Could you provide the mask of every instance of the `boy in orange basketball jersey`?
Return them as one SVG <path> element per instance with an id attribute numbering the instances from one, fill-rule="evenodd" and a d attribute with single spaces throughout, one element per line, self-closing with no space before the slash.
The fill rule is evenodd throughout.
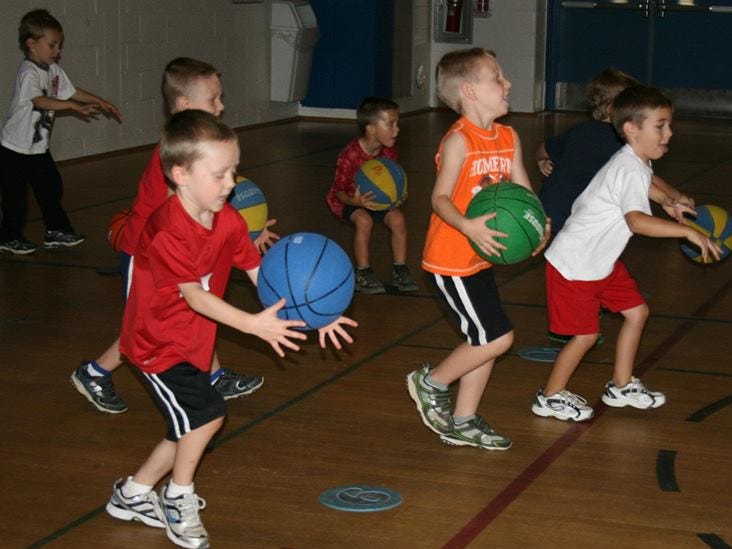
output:
<path id="1" fill-rule="evenodd" d="M 440 293 L 450 308 L 467 340 L 456 348 L 434 369 L 428 363 L 407 376 L 408 390 L 425 425 L 438 434 L 443 442 L 492 450 L 507 450 L 511 445 L 510 438 L 495 431 L 478 413 L 478 407 L 496 359 L 508 350 L 513 341 L 512 326 L 501 306 L 492 266 L 475 253 L 469 242 L 469 238 L 492 256 L 505 247 L 497 238 L 506 235 L 486 227 L 486 222 L 497 214 L 492 213 L 471 219 L 464 217 L 471 198 L 484 186 L 509 179 L 531 190 L 529 179 L 523 164 L 519 139 L 513 128 L 499 124 L 494 120 L 508 113 L 510 82 L 505 78 L 493 52 L 479 47 L 447 53 L 437 66 L 437 88 L 439 97 L 461 116 L 443 138 L 436 156 L 437 176 L 432 195 L 433 208 L 425 244 L 422 267 L 431 274 Z M 449 385 L 460 383 L 453 412 Z M 544 246 L 545 237 L 536 252 Z"/>
<path id="2" fill-rule="evenodd" d="M 393 257 L 392 284 L 401 292 L 417 291 L 417 286 L 406 264 L 407 244 L 407 229 L 403 212 L 397 207 L 387 211 L 374 211 L 368 208 L 368 204 L 373 198 L 373 192 L 360 194 L 355 183 L 355 177 L 361 165 L 368 160 L 379 156 L 397 161 L 398 154 L 395 144 L 399 131 L 399 106 L 391 100 L 379 97 L 368 97 L 362 101 L 357 110 L 357 120 L 361 135 L 347 144 L 338 157 L 334 182 L 326 196 L 327 205 L 338 219 L 351 222 L 355 225 L 354 250 L 356 269 L 356 290 L 366 294 L 385 293 L 385 288 L 370 266 L 369 247 L 374 222 L 383 222 L 391 232 L 391 244 Z"/>
<path id="3" fill-rule="evenodd" d="M 649 198 L 660 204 L 666 203 L 670 197 L 652 182 L 651 162 L 666 154 L 671 136 L 672 104 L 658 89 L 637 85 L 626 88 L 613 100 L 611 116 L 614 128 L 626 143 L 600 170 L 574 203 L 569 218 L 546 252 L 546 291 L 550 331 L 573 335 L 559 353 L 545 387 L 537 392 L 531 410 L 536 415 L 568 421 L 583 421 L 593 417 L 593 410 L 585 399 L 567 390 L 566 386 L 583 357 L 594 345 L 599 334 L 599 312 L 601 306 L 625 317 L 617 341 L 613 377 L 605 386 L 601 401 L 612 407 L 658 408 L 667 401 L 663 393 L 648 390 L 633 374 L 634 362 L 649 311 L 635 281 L 619 258 L 632 235 L 639 234 L 651 237 L 685 238 L 699 247 L 705 260 L 711 255 L 718 259 L 721 249 L 708 238 L 687 225 L 652 216 Z"/>
<path id="4" fill-rule="evenodd" d="M 194 109 L 179 112 L 166 124 L 160 144 L 160 155 L 166 174 L 176 192 L 150 216 L 136 247 L 120 341 L 120 349 L 139 370 L 169 429 L 134 475 L 117 481 L 105 510 L 120 520 L 136 520 L 153 527 L 164 528 L 170 540 L 181 547 L 209 548 L 208 535 L 199 515 L 206 502 L 195 493 L 193 478 L 205 448 L 223 424 L 226 408 L 223 396 L 211 385 L 209 376 L 218 322 L 267 341 L 280 357 L 286 349 L 299 350 L 295 340 L 304 340 L 307 335 L 294 329 L 306 325 L 302 321 L 280 320 L 276 312 L 285 305 L 285 298 L 255 315 L 234 307 L 223 300 L 232 267 L 244 270 L 256 285 L 261 257 L 248 235 L 247 224 L 226 200 L 234 185 L 240 151 L 236 134 L 210 113 Z M 357 326 L 353 320 L 342 317 L 318 331 L 320 345 L 325 348 L 328 337 L 335 348 L 341 348 L 340 338 L 352 342 L 343 325 Z M 154 487 L 170 472 L 170 479 L 157 496 Z"/>
<path id="5" fill-rule="evenodd" d="M 163 71 L 162 94 L 165 101 L 166 112 L 171 115 L 186 109 L 199 109 L 219 117 L 223 111 L 221 83 L 218 70 L 208 63 L 189 58 L 182 57 L 171 60 Z M 160 160 L 160 146 L 156 146 L 139 182 L 138 192 L 133 203 L 121 240 L 120 264 L 123 281 L 123 292 L 126 297 L 129 265 L 146 222 L 152 212 L 162 205 L 170 194 Z M 128 408 L 117 395 L 111 375 L 122 363 L 117 338 L 97 360 L 85 361 L 72 373 L 71 380 L 75 387 L 99 410 L 106 413 L 122 413 Z M 262 376 L 247 376 L 221 366 L 216 353 L 214 353 L 211 371 L 211 382 L 227 400 L 251 394 L 263 385 Z M 277 236 L 265 229 L 255 243 L 261 251 Z M 267 227 L 275 221 L 269 220 Z"/>

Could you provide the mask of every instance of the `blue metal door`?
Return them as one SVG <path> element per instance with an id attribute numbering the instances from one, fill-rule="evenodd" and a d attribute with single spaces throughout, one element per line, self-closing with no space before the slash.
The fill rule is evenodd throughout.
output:
<path id="1" fill-rule="evenodd" d="M 620 0 L 600 2 L 549 0 L 549 35 L 547 73 L 547 108 L 559 110 L 585 110 L 584 87 L 587 81 L 606 66 L 614 66 L 649 84 L 661 87 L 671 96 L 679 112 L 712 115 L 732 116 L 732 72 L 728 56 L 732 50 L 732 0 Z"/>

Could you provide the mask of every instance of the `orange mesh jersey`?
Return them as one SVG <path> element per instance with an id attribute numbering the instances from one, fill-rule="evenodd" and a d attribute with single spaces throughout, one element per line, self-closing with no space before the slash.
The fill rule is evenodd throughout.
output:
<path id="1" fill-rule="evenodd" d="M 441 161 L 445 140 L 454 133 L 459 133 L 464 140 L 466 148 L 466 157 L 450 198 L 459 212 L 464 215 L 473 196 L 486 184 L 494 184 L 511 178 L 515 147 L 513 130 L 509 127 L 494 122 L 490 129 L 482 129 L 461 116 L 448 131 L 443 138 L 435 158 L 437 172 L 440 172 Z M 466 236 L 446 222 L 433 211 L 430 220 L 423 254 L 422 267 L 426 271 L 447 276 L 469 276 L 492 266 L 484 260 L 472 249 Z"/>

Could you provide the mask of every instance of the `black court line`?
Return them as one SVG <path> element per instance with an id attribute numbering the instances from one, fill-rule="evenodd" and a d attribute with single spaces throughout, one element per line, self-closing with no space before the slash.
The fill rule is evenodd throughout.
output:
<path id="1" fill-rule="evenodd" d="M 730 545 L 725 542 L 722 538 L 717 535 L 713 533 L 700 533 L 696 535 L 699 539 L 713 549 L 732 549 Z"/>
<path id="2" fill-rule="evenodd" d="M 676 372 L 680 373 L 696 375 L 702 375 L 722 377 L 732 377 L 732 373 L 727 372 L 709 371 L 698 371 L 686 369 L 665 367 L 659 367 L 655 370 L 662 371 Z"/>
<path id="3" fill-rule="evenodd" d="M 664 450 L 662 449 L 658 451 L 656 463 L 656 467 L 657 479 L 659 487 L 662 491 L 681 492 L 676 479 L 675 466 L 675 460 L 678 453 L 674 450 Z"/>
<path id="4" fill-rule="evenodd" d="M 729 395 L 698 410 L 687 417 L 685 421 L 694 422 L 700 422 L 702 421 L 714 413 L 732 404 L 732 395 Z"/>

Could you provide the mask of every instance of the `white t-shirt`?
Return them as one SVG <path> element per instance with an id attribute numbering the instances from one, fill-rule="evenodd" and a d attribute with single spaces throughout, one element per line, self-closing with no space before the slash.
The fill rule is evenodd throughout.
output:
<path id="1" fill-rule="evenodd" d="M 8 113 L 0 134 L 0 143 L 5 147 L 21 154 L 42 154 L 48 150 L 50 135 L 54 121 L 55 111 L 45 111 L 34 108 L 32 99 L 42 96 L 66 100 L 73 96 L 76 90 L 64 71 L 56 63 L 46 66 L 37 64 L 25 58 L 19 67 L 14 92 Z"/>
<path id="2" fill-rule="evenodd" d="M 631 211 L 638 211 L 652 215 L 648 196 L 653 170 L 637 156 L 627 143 L 601 168 L 584 191 L 573 204 L 570 216 L 545 253 L 546 259 L 568 280 L 590 281 L 603 279 L 609 275 L 632 235 L 624 216 Z"/>

